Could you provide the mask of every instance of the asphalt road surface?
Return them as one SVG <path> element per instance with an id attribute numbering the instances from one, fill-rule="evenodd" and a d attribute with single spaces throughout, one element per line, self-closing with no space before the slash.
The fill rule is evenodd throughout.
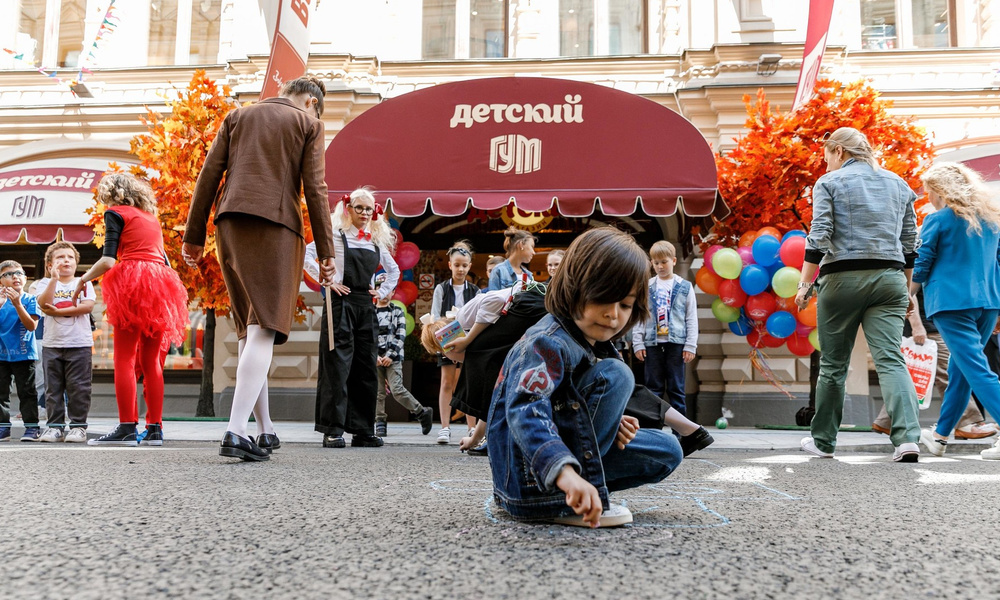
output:
<path id="1" fill-rule="evenodd" d="M 887 455 L 845 453 L 834 460 L 811 459 L 799 452 L 703 451 L 663 483 L 614 494 L 612 501 L 626 504 L 636 516 L 630 527 L 602 530 L 516 523 L 492 504 L 487 459 L 461 455 L 453 446 L 326 450 L 317 445 L 287 444 L 266 464 L 239 463 L 219 456 L 213 443 L 169 442 L 164 448 L 114 449 L 10 443 L 0 446 L 3 516 L 0 541 L 0 598 L 439 598 L 443 599 L 538 598 L 993 598 L 1000 596 L 999 510 L 1000 464 L 967 454 L 908 465 L 892 463 Z"/>

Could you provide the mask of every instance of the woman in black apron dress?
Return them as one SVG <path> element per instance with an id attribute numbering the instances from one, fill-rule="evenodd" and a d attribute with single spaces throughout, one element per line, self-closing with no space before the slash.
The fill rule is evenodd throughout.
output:
<path id="1" fill-rule="evenodd" d="M 347 446 L 343 437 L 345 432 L 353 434 L 351 446 L 378 447 L 383 445 L 382 439 L 374 435 L 377 392 L 377 323 L 373 297 L 387 297 L 392 294 L 399 279 L 399 270 L 391 255 L 394 237 L 370 191 L 361 188 L 343 199 L 334 210 L 334 241 L 337 272 L 332 285 L 326 292 L 335 294 L 330 298 L 335 349 L 330 350 L 327 309 L 324 304 L 320 336 L 320 349 L 316 409 L 316 430 L 324 434 L 323 447 L 340 448 Z M 386 280 L 376 292 L 372 283 L 380 264 L 386 270 Z"/>

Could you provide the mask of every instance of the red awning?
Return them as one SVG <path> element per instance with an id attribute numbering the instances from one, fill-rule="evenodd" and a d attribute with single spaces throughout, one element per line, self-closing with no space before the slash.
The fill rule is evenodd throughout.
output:
<path id="1" fill-rule="evenodd" d="M 698 130 L 686 119 L 659 104 L 636 95 L 593 84 L 561 79 L 517 77 L 472 80 L 440 85 L 386 100 L 349 123 L 333 140 L 326 152 L 326 176 L 332 202 L 360 186 L 373 186 L 380 201 L 387 200 L 396 216 L 419 216 L 428 209 L 441 216 L 461 216 L 470 206 L 483 210 L 499 209 L 513 201 L 522 211 L 533 212 L 547 211 L 555 204 L 562 216 L 587 217 L 597 210 L 612 216 L 632 215 L 639 207 L 649 216 L 671 216 L 680 208 L 688 216 L 704 217 L 713 213 L 718 198 L 716 168 L 712 150 Z"/>
<path id="2" fill-rule="evenodd" d="M 17 243 L 23 232 L 26 242 L 34 244 L 48 244 L 56 241 L 58 232 L 62 231 L 62 240 L 77 244 L 88 244 L 94 239 L 94 230 L 89 226 L 28 225 L 30 226 L 14 225 L 0 225 L 0 243 Z"/>

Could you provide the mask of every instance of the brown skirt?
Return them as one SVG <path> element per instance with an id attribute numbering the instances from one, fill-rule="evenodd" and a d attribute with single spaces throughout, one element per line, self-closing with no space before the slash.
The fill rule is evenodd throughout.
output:
<path id="1" fill-rule="evenodd" d="M 231 304 L 231 315 L 235 323 L 239 338 L 245 338 L 247 325 L 254 324 L 276 332 L 275 345 L 285 343 L 291 329 L 302 276 L 305 247 L 304 240 L 296 233 L 284 226 L 259 217 L 241 214 L 226 214 L 216 222 L 218 256 Z"/>

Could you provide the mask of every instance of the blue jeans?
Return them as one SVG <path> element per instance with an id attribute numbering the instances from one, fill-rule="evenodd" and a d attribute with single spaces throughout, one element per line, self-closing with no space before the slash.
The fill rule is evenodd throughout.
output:
<path id="1" fill-rule="evenodd" d="M 683 344 L 671 343 L 657 343 L 646 347 L 645 370 L 645 386 L 658 397 L 664 398 L 664 391 L 667 395 L 666 399 L 672 407 L 682 414 L 686 415 L 685 376 L 685 364 L 683 358 Z"/>
<path id="2" fill-rule="evenodd" d="M 579 393 L 587 402 L 603 464 L 606 484 L 610 492 L 661 481 L 672 473 L 681 462 L 683 455 L 679 442 L 674 436 L 661 430 L 640 429 L 635 438 L 622 450 L 615 445 L 615 441 L 624 410 L 634 388 L 634 378 L 630 370 L 622 361 L 607 359 L 599 362 L 582 376 L 578 384 Z"/>
<path id="3" fill-rule="evenodd" d="M 942 311 L 934 314 L 933 321 L 951 353 L 948 369 L 948 384 L 943 397 L 942 406 L 936 430 L 941 435 L 949 435 L 957 424 L 969 401 L 970 393 L 974 391 L 977 398 L 991 415 L 1000 415 L 1000 383 L 996 374 L 990 369 L 983 350 L 997 322 L 998 311 L 978 308 L 959 311 Z"/>

